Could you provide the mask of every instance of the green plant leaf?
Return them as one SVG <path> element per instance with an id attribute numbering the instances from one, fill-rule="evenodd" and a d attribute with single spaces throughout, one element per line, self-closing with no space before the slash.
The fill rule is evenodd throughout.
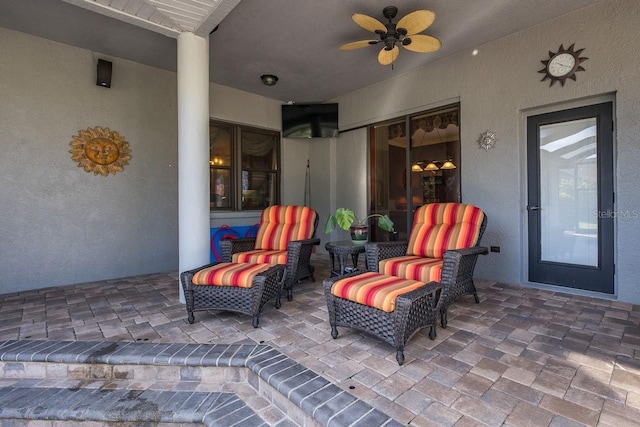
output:
<path id="1" fill-rule="evenodd" d="M 346 208 L 338 208 L 335 215 L 338 227 L 339 225 L 343 230 L 348 230 L 353 223 L 356 217 L 354 211 L 350 209 Z"/>
<path id="2" fill-rule="evenodd" d="M 324 233 L 330 233 L 336 228 L 337 224 L 337 222 L 335 216 L 331 215 L 330 215 L 327 220 L 324 227 Z"/>
<path id="3" fill-rule="evenodd" d="M 394 230 L 394 224 L 392 220 L 386 215 L 385 215 L 378 217 L 377 222 L 378 227 L 379 227 L 385 231 L 389 232 L 393 232 Z"/>

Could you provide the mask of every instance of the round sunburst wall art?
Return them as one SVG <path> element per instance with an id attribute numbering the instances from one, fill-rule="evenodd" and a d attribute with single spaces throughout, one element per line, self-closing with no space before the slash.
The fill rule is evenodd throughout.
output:
<path id="1" fill-rule="evenodd" d="M 131 158 L 131 151 L 129 147 L 129 143 L 116 131 L 110 131 L 108 128 L 96 127 L 78 131 L 78 135 L 75 135 L 69 144 L 71 148 L 70 151 L 72 160 L 78 162 L 78 167 L 82 167 L 85 172 L 92 172 L 96 175 L 108 176 L 111 173 L 115 174 L 123 171 L 128 162 Z"/>

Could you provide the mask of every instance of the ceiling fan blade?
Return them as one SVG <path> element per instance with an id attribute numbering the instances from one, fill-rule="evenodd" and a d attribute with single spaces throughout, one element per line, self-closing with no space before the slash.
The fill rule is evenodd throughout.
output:
<path id="1" fill-rule="evenodd" d="M 403 44 L 403 47 L 408 50 L 421 53 L 434 52 L 441 48 L 441 42 L 436 38 L 431 36 L 418 34 L 407 37 L 411 40 L 411 43 L 406 45 Z"/>
<path id="2" fill-rule="evenodd" d="M 407 35 L 412 35 L 423 31 L 433 24 L 435 17 L 435 13 L 430 10 L 417 10 L 408 14 L 399 20 L 395 28 L 403 28 L 407 30 Z"/>
<path id="3" fill-rule="evenodd" d="M 352 16 L 353 21 L 358 25 L 367 30 L 373 32 L 379 31 L 386 32 L 387 30 L 384 24 L 378 20 L 374 18 L 367 15 L 355 13 Z"/>
<path id="4" fill-rule="evenodd" d="M 375 44 L 379 43 L 381 41 L 375 40 L 363 40 L 359 41 L 347 43 L 339 47 L 339 50 L 343 50 L 344 51 L 348 50 L 352 50 L 369 46 Z"/>
<path id="5" fill-rule="evenodd" d="M 399 54 L 399 49 L 396 45 L 390 50 L 386 50 L 386 48 L 383 48 L 380 52 L 378 56 L 378 60 L 380 64 L 384 65 L 388 65 L 394 62 L 398 56 Z"/>

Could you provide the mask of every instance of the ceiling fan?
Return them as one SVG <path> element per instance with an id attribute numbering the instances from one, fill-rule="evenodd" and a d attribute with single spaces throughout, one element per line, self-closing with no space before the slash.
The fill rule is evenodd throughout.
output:
<path id="1" fill-rule="evenodd" d="M 398 44 L 411 51 L 424 53 L 438 51 L 442 43 L 436 38 L 428 35 L 418 34 L 428 28 L 435 19 L 435 13 L 430 10 L 415 10 L 402 18 L 396 23 L 391 22 L 399 10 L 394 6 L 388 6 L 383 9 L 383 15 L 388 19 L 388 23 L 384 24 L 371 16 L 355 13 L 352 16 L 353 21 L 362 28 L 375 33 L 379 36 L 379 40 L 364 40 L 352 42 L 340 46 L 340 50 L 351 50 L 381 43 L 385 44 L 378 56 L 379 64 L 386 65 L 392 64 L 397 58 L 399 54 Z"/>

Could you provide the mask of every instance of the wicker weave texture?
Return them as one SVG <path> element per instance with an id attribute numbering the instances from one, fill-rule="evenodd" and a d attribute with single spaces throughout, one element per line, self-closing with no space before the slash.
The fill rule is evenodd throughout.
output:
<path id="1" fill-rule="evenodd" d="M 324 280 L 323 285 L 328 309 L 329 319 L 332 329 L 332 337 L 337 338 L 337 326 L 353 328 L 370 334 L 393 346 L 396 350 L 396 358 L 399 364 L 404 363 L 404 352 L 405 344 L 414 333 L 421 328 L 430 327 L 429 338 L 434 339 L 436 335 L 436 325 L 438 308 L 438 303 L 442 289 L 442 285 L 432 282 L 410 292 L 398 296 L 396 300 L 396 309 L 392 312 L 388 312 L 336 296 L 331 293 L 331 288 L 336 281 L 346 277 L 355 276 L 364 272 L 353 273 Z"/>
<path id="2" fill-rule="evenodd" d="M 273 266 L 264 272 L 254 276 L 252 287 L 248 288 L 228 286 L 193 285 L 193 276 L 197 271 L 218 264 L 214 263 L 192 270 L 183 272 L 180 276 L 185 297 L 189 323 L 193 323 L 194 319 L 193 311 L 210 310 L 220 310 L 237 312 L 250 315 L 254 327 L 258 326 L 260 312 L 265 304 L 274 299 L 276 308 L 280 308 L 280 298 L 285 281 L 284 266 L 280 265 Z"/>
<path id="3" fill-rule="evenodd" d="M 294 241 L 289 242 L 287 246 L 287 260 L 284 289 L 286 289 L 288 300 L 292 300 L 293 285 L 302 280 L 309 278 L 315 282 L 314 269 L 310 262 L 313 245 L 320 245 L 320 239 L 315 236 L 319 219 L 318 215 L 315 216 L 313 237 L 309 239 Z M 222 262 L 232 262 L 232 258 L 235 253 L 251 251 L 255 249 L 256 238 L 242 238 L 240 239 L 230 239 L 220 241 L 220 245 Z"/>
<path id="4" fill-rule="evenodd" d="M 479 254 L 488 254 L 488 249 L 479 245 L 487 224 L 487 216 L 485 215 L 480 227 L 478 241 L 475 247 L 470 248 L 445 251 L 443 258 L 443 264 L 440 282 L 443 286 L 443 294 L 440 303 L 441 325 L 447 327 L 447 310 L 450 304 L 462 295 L 473 294 L 476 302 L 480 302 L 473 281 L 473 273 Z M 367 264 L 369 271 L 378 271 L 380 261 L 389 258 L 405 256 L 409 242 L 380 242 L 364 245 L 367 258 Z"/>

